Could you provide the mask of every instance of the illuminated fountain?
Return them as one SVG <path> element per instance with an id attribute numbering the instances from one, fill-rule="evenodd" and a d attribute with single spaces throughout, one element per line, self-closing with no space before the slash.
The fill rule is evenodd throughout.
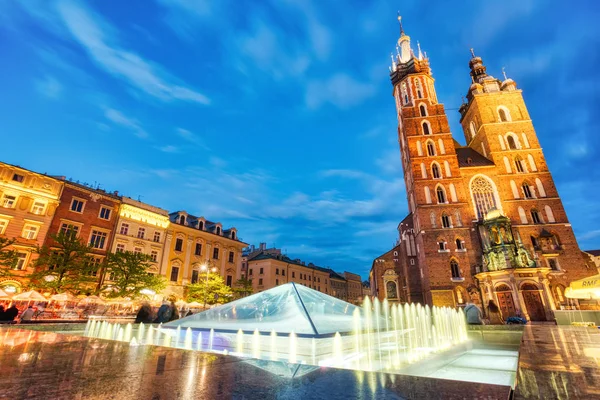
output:
<path id="1" fill-rule="evenodd" d="M 431 354 L 447 350 L 467 340 L 466 322 L 461 310 L 424 306 L 419 304 L 389 305 L 387 301 L 380 303 L 376 298 L 373 303 L 367 298 L 361 308 L 301 285 L 290 283 L 163 325 L 153 326 L 140 324 L 135 336 L 131 324 L 123 325 L 97 321 L 87 322 L 85 336 L 129 342 L 133 345 L 150 344 L 233 355 L 244 358 L 318 366 L 327 366 L 369 371 L 391 371 L 423 359 Z"/>

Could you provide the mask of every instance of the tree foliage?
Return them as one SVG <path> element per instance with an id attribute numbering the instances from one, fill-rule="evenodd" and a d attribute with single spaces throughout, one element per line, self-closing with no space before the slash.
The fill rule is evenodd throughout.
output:
<path id="1" fill-rule="evenodd" d="M 213 304 L 220 304 L 228 302 L 232 299 L 233 292 L 231 288 L 227 286 L 223 278 L 218 273 L 210 273 L 207 280 L 205 275 L 200 279 L 198 283 L 191 284 L 187 286 L 188 292 L 188 302 L 196 301 L 200 303 Z M 215 299 L 215 295 L 219 295 L 217 299 Z"/>
<path id="2" fill-rule="evenodd" d="M 18 252 L 10 247 L 15 243 L 16 239 L 0 238 L 0 277 L 9 277 L 13 275 L 13 271 L 17 264 L 18 260 Z"/>
<path id="3" fill-rule="evenodd" d="M 253 293 L 252 279 L 248 279 L 247 277 L 243 276 L 241 276 L 243 277 L 236 281 L 236 286 L 234 290 L 238 297 L 245 297 Z"/>
<path id="4" fill-rule="evenodd" d="M 113 298 L 122 297 L 136 298 L 141 296 L 140 291 L 147 289 L 157 292 L 161 291 L 167 286 L 164 277 L 157 275 L 148 272 L 152 266 L 150 256 L 140 253 L 136 253 L 128 251 L 112 253 L 107 255 L 105 262 L 106 276 L 111 278 L 102 289 L 109 289 L 105 291 L 107 297 Z"/>
<path id="5" fill-rule="evenodd" d="M 98 267 L 92 262 L 93 260 L 89 253 L 93 250 L 80 239 L 70 232 L 61 232 L 51 235 L 54 243 L 51 247 L 46 245 L 37 248 L 38 257 L 35 263 L 34 272 L 29 275 L 30 284 L 33 288 L 61 292 L 66 291 L 77 293 L 92 288 L 97 279 L 94 274 Z"/>

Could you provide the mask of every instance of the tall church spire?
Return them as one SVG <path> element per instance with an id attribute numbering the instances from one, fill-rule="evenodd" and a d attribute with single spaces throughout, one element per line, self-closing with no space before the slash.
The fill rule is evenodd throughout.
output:
<path id="1" fill-rule="evenodd" d="M 406 63 L 412 57 L 412 53 L 410 45 L 410 37 L 404 33 L 402 22 L 402 18 L 398 12 L 398 19 L 400 27 L 400 36 L 398 40 L 398 45 L 400 48 L 400 54 L 399 63 Z"/>

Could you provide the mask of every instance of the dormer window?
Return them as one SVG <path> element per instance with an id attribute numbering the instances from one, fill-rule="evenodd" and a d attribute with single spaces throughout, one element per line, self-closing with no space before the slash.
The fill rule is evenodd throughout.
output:
<path id="1" fill-rule="evenodd" d="M 204 221 L 198 221 L 198 229 L 200 230 L 204 230 Z"/>
<path id="2" fill-rule="evenodd" d="M 186 220 L 184 215 L 180 215 L 179 220 L 179 224 L 184 225 L 185 225 L 185 222 Z"/>
<path id="3" fill-rule="evenodd" d="M 24 176 L 19 174 L 15 174 L 17 173 L 13 174 L 12 180 L 16 182 L 22 183 L 24 179 Z"/>
<path id="4" fill-rule="evenodd" d="M 466 159 L 468 165 L 471 165 L 473 161 L 471 157 L 468 157 L 467 160 Z"/>
<path id="5" fill-rule="evenodd" d="M 216 228 L 216 233 L 217 235 L 221 235 L 221 228 L 219 227 Z"/>
<path id="6" fill-rule="evenodd" d="M 232 231 L 231 234 L 231 239 L 235 240 L 236 239 L 236 235 L 235 231 Z"/>

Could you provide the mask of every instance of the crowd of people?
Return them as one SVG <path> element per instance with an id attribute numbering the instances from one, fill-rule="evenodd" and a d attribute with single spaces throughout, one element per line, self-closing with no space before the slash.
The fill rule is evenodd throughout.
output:
<path id="1" fill-rule="evenodd" d="M 35 312 L 34 308 L 30 304 L 19 316 L 20 310 L 13 304 L 5 310 L 3 305 L 0 305 L 0 323 L 12 323 L 16 322 L 17 316 L 19 322 L 25 322 L 30 321 L 33 319 Z"/>
<path id="2" fill-rule="evenodd" d="M 139 309 L 135 319 L 135 323 L 166 323 L 178 319 L 182 317 L 186 317 L 193 314 L 189 309 L 181 312 L 176 305 L 174 297 L 162 302 L 162 304 L 156 311 L 148 302 L 144 302 Z"/>

